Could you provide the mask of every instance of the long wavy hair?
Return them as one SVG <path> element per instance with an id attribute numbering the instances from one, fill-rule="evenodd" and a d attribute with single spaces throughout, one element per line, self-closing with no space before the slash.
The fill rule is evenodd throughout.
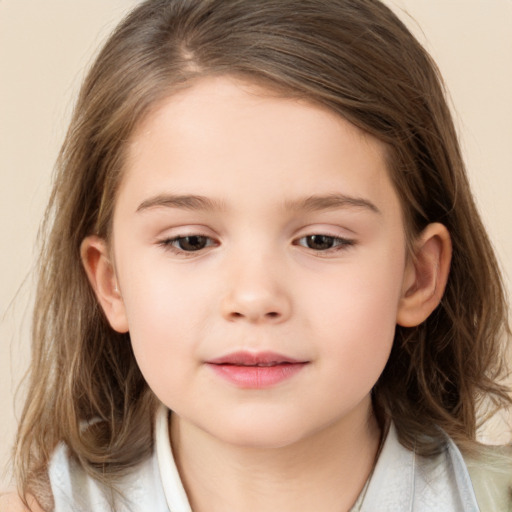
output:
<path id="1" fill-rule="evenodd" d="M 114 332 L 104 317 L 86 277 L 79 255 L 80 242 L 91 233 L 109 239 L 117 188 L 122 177 L 127 142 L 136 127 L 165 98 L 202 77 L 230 74 L 324 106 L 388 145 L 389 172 L 401 201 L 409 243 L 428 223 L 441 222 L 450 230 L 453 246 L 453 257 L 447 289 L 440 305 L 424 323 L 414 328 L 397 327 L 390 359 L 372 394 L 377 411 L 394 421 L 401 443 L 426 455 L 433 452 L 441 426 L 464 450 L 476 448 L 477 412 L 482 399 L 496 408 L 511 402 L 503 380 L 503 349 L 510 338 L 504 289 L 493 250 L 474 203 L 439 73 L 432 59 L 391 10 L 377 0 L 147 0 L 128 15 L 107 41 L 85 79 L 57 165 L 53 189 L 40 237 L 39 278 L 33 324 L 32 359 L 28 395 L 18 430 L 15 459 L 20 493 L 32 492 L 43 504 L 48 502 L 47 466 L 55 446 L 62 441 L 87 472 L 107 485 L 150 454 L 152 447 L 152 416 L 158 402 L 139 372 L 127 335 Z"/>

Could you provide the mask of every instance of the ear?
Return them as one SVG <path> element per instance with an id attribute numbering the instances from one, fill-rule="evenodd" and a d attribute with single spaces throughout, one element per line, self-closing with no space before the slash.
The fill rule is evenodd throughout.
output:
<path id="1" fill-rule="evenodd" d="M 427 226 L 418 238 L 415 244 L 414 255 L 409 257 L 405 272 L 401 298 L 399 304 L 397 315 L 397 324 L 406 327 L 413 327 L 422 323 L 434 310 L 440 302 L 444 292 L 448 278 L 452 253 L 452 247 L 450 235 L 446 227 L 439 223 L 432 223 Z"/>
<path id="2" fill-rule="evenodd" d="M 82 262 L 89 280 L 99 302 L 112 328 L 118 332 L 123 333 L 128 331 L 128 325 L 124 303 L 118 287 L 115 269 L 111 261 L 106 241 L 101 238 L 96 236 L 89 236 L 82 241 L 80 250 Z"/>

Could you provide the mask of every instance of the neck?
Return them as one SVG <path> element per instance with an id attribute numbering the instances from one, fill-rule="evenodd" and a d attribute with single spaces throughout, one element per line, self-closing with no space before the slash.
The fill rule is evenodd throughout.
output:
<path id="1" fill-rule="evenodd" d="M 223 512 L 233 510 L 243 510 L 247 512 L 292 512 L 302 512 L 317 510 L 337 512 L 348 511 L 356 500 L 372 470 L 380 442 L 380 430 L 374 417 L 369 398 L 367 403 L 350 418 L 345 418 L 288 446 L 276 448 L 258 448 L 235 445 L 219 440 L 177 416 L 172 417 L 171 434 L 174 456 L 185 488 L 194 512 Z"/>

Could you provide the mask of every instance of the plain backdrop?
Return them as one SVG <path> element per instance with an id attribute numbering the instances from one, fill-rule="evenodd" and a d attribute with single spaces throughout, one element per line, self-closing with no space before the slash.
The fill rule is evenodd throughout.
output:
<path id="1" fill-rule="evenodd" d="M 1 471 L 8 459 L 21 406 L 22 389 L 15 399 L 15 392 L 29 361 L 30 312 L 34 281 L 31 273 L 36 255 L 34 249 L 37 230 L 50 189 L 52 167 L 61 143 L 81 79 L 101 43 L 123 15 L 138 2 L 127 0 L 0 0 L 0 366 L 0 489 L 7 485 L 9 476 Z M 474 192 L 503 268 L 508 289 L 512 289 L 512 6 L 512 0 L 386 0 L 434 56 L 446 81 Z M 485 439 L 503 440 L 496 430 L 488 429 L 482 434 Z"/>

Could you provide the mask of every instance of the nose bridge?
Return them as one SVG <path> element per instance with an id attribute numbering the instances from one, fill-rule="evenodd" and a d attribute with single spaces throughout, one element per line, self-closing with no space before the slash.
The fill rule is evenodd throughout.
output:
<path id="1" fill-rule="evenodd" d="M 225 318 L 231 321 L 249 321 L 253 323 L 269 322 L 274 323 L 282 322 L 288 318 L 291 312 L 291 298 L 284 271 L 285 265 L 278 250 L 270 251 L 263 248 L 248 247 L 243 250 L 233 253 L 226 263 L 225 282 L 225 295 L 222 301 L 222 313 Z"/>

